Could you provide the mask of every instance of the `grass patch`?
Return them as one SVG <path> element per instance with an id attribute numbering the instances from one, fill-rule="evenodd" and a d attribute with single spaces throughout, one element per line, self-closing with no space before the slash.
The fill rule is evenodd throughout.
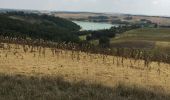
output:
<path id="1" fill-rule="evenodd" d="M 82 35 L 78 37 L 80 38 L 78 39 L 82 40 L 86 40 L 86 36 L 88 35 Z"/>
<path id="2" fill-rule="evenodd" d="M 154 35 L 152 34 L 157 35 L 170 35 L 170 28 L 139 28 L 141 29 L 137 29 L 125 32 L 125 34 L 130 34 L 143 35 Z"/>
<path id="3" fill-rule="evenodd" d="M 119 85 L 115 88 L 111 88 L 104 86 L 96 84 L 85 84 L 85 82 L 71 83 L 66 81 L 59 77 L 31 77 L 18 75 L 12 76 L 0 74 L 0 100 L 170 100 L 170 95 L 168 95 L 160 93 L 156 93 L 143 88 L 135 87 L 129 87 L 121 84 Z"/>
<path id="4" fill-rule="evenodd" d="M 150 41 L 144 41 L 130 40 L 125 40 L 127 41 L 123 40 L 125 41 L 115 41 L 111 43 L 111 47 L 122 48 L 140 48 L 138 49 L 142 48 L 140 49 L 146 48 L 151 49 L 155 47 L 155 43 Z"/>
<path id="5" fill-rule="evenodd" d="M 99 46 L 99 40 L 91 40 L 90 43 L 97 46 L 98 44 Z"/>
<path id="6" fill-rule="evenodd" d="M 170 39 L 170 28 L 140 28 L 142 29 L 137 29 L 128 31 L 120 35 L 116 38 L 111 39 L 111 45 L 114 47 L 122 47 L 139 48 L 157 48 L 157 46 L 162 47 L 160 46 L 166 47 L 167 45 L 167 49 L 169 47 Z"/>
<path id="7" fill-rule="evenodd" d="M 142 40 L 157 41 L 170 41 L 170 29 L 168 28 L 142 28 L 140 29 L 133 30 L 123 33 L 125 34 L 121 35 L 119 39 L 125 39 L 130 40 L 128 39 L 133 40 Z"/>

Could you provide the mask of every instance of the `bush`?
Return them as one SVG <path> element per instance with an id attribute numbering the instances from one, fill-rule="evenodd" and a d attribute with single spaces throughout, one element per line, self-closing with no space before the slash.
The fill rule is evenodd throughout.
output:
<path id="1" fill-rule="evenodd" d="M 103 47 L 109 47 L 110 45 L 110 39 L 107 37 L 100 37 L 99 41 L 99 45 Z"/>

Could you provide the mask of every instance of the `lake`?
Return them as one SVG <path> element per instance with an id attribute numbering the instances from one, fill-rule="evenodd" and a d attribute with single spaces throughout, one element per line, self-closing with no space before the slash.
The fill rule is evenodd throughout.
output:
<path id="1" fill-rule="evenodd" d="M 93 22 L 77 21 L 71 21 L 73 22 L 80 26 L 82 29 L 83 30 L 96 30 L 109 29 L 112 27 L 115 27 L 113 26 L 117 27 L 118 25 L 109 24 L 107 23 Z"/>

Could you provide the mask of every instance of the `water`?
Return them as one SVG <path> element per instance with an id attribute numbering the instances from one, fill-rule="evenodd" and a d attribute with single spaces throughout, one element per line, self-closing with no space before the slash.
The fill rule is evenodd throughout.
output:
<path id="1" fill-rule="evenodd" d="M 109 29 L 112 27 L 117 27 L 118 25 L 111 24 L 105 23 L 95 22 L 91 22 L 77 21 L 72 21 L 75 23 L 80 26 L 81 26 L 82 30 L 96 30 Z"/>

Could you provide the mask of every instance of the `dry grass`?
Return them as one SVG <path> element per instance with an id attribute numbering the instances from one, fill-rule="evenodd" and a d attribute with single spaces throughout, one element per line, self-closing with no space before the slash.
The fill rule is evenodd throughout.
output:
<path id="1" fill-rule="evenodd" d="M 121 85 L 123 84 L 118 85 L 114 88 L 112 88 L 97 84 L 87 84 L 86 85 L 84 81 L 71 83 L 67 81 L 66 81 L 59 77 L 53 77 L 49 76 L 41 77 L 32 77 L 17 75 L 13 76 L 5 75 L 0 74 L 0 100 L 168 100 L 170 99 L 170 95 L 161 93 L 157 93 L 144 88 L 139 87 L 135 86 L 131 87 L 126 85 Z"/>
<path id="2" fill-rule="evenodd" d="M 59 13 L 54 14 L 55 16 L 65 18 L 73 18 L 77 19 L 78 18 L 88 18 L 90 16 L 97 16 L 99 14 L 91 13 L 61 13 L 57 12 Z"/>
<path id="3" fill-rule="evenodd" d="M 12 76 L 19 75 L 27 77 L 39 77 L 37 78 L 44 77 L 61 77 L 70 84 L 80 82 L 84 79 L 84 83 L 89 84 L 99 84 L 103 87 L 116 88 L 119 83 L 128 84 L 129 87 L 134 85 L 138 87 L 142 87 L 148 90 L 146 91 L 142 90 L 144 94 L 139 95 L 139 96 L 143 95 L 147 95 L 147 91 L 155 91 L 153 93 L 169 94 L 170 92 L 170 65 L 162 63 L 160 65 L 156 62 L 151 63 L 149 67 L 144 66 L 144 61 L 140 60 L 126 59 L 120 57 L 106 56 L 94 54 L 88 54 L 81 52 L 75 52 L 59 50 L 55 55 L 50 48 L 40 49 L 35 48 L 31 50 L 27 45 L 28 51 L 24 53 L 23 47 L 20 45 L 8 44 L 7 46 L 5 43 L 5 48 L 0 48 L 0 72 L 2 75 L 8 75 Z M 131 93 L 126 95 L 124 97 L 138 94 L 140 94 L 137 89 L 136 92 L 129 92 Z M 15 82 L 17 78 L 13 77 L 9 79 Z M 153 100 L 160 100 L 154 97 L 157 96 L 153 94 Z M 105 94 L 108 96 L 110 92 L 106 93 L 104 91 L 103 98 Z M 132 100 L 140 100 L 138 96 Z M 84 100 L 96 100 L 92 98 L 91 99 L 85 98 Z M 39 86 L 39 84 L 44 82 L 39 81 L 41 82 L 34 86 Z M 28 83 L 29 85 L 29 79 L 26 79 Z M 93 91 L 96 96 L 98 93 L 95 94 L 96 89 L 95 91 Z M 22 84 L 22 79 L 24 78 L 20 78 Z M 22 89 L 24 90 L 23 87 L 19 87 Z M 149 98 L 144 100 L 150 100 Z M 123 62 L 122 64 L 122 59 L 124 59 Z M 119 99 L 121 100 L 126 100 L 125 99 Z M 43 53 L 44 49 L 46 51 Z M 1 77 L 2 80 L 4 76 Z M 119 100 L 118 98 L 114 100 Z M 40 94 L 40 96 L 42 95 L 44 94 Z M 72 87 L 72 85 L 69 86 Z M 125 91 L 126 94 L 126 88 Z M 7 81 L 8 84 L 8 79 Z M 63 91 L 66 92 L 68 91 Z M 69 99 L 64 99 L 67 100 Z"/>

